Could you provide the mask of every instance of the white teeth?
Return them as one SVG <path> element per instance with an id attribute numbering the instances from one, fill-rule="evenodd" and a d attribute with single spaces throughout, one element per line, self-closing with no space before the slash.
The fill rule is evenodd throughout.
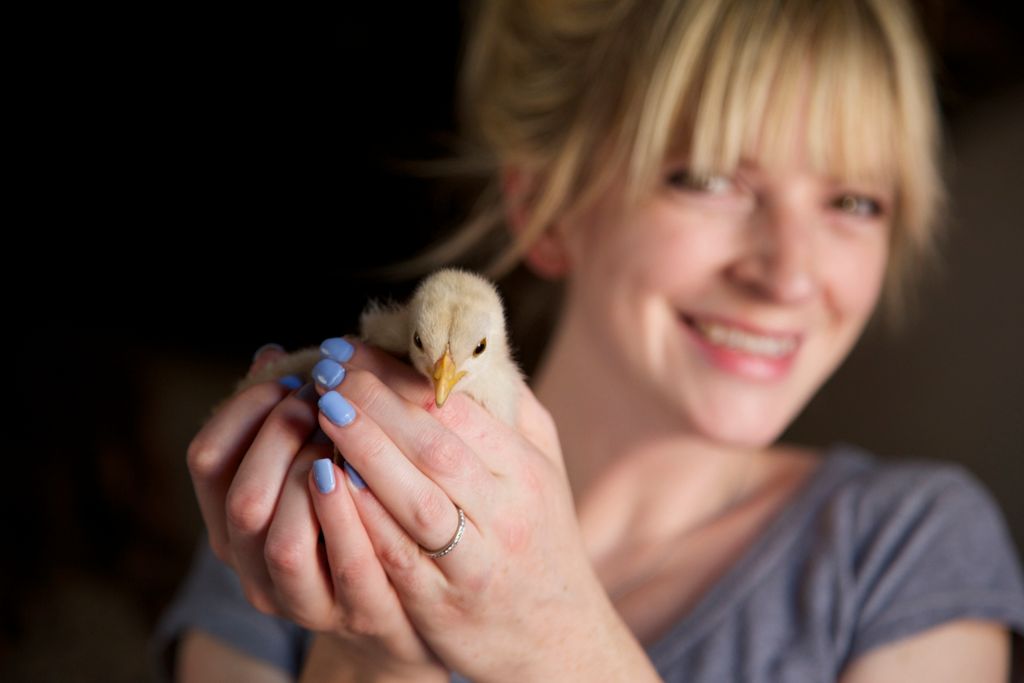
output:
<path id="1" fill-rule="evenodd" d="M 736 328 L 728 327 L 713 322 L 695 321 L 696 329 L 713 344 L 736 349 L 749 353 L 771 357 L 780 357 L 790 353 L 796 348 L 796 340 L 792 337 L 771 337 L 753 334 Z"/>

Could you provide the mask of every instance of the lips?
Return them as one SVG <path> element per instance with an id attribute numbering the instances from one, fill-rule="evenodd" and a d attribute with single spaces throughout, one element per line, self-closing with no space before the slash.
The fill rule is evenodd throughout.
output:
<path id="1" fill-rule="evenodd" d="M 778 378 L 786 374 L 792 364 L 801 341 L 800 335 L 794 333 L 770 332 L 744 324 L 713 317 L 699 317 L 682 314 L 681 318 L 685 327 L 713 365 L 725 371 L 745 377 L 762 380 Z"/>

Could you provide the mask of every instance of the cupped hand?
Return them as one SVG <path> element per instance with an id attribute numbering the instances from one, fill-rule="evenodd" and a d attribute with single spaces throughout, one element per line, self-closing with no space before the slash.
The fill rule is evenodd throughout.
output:
<path id="1" fill-rule="evenodd" d="M 416 680 L 441 679 L 447 675 L 411 625 L 361 523 L 352 499 L 342 490 L 333 499 L 331 558 L 320 540 L 320 524 L 311 505 L 307 484 L 313 462 L 331 456 L 334 448 L 317 428 L 316 393 L 310 384 L 296 390 L 293 378 L 253 385 L 224 402 L 190 443 L 187 463 L 214 553 L 237 572 L 248 600 L 262 612 L 284 617 L 306 628 L 334 636 L 328 639 L 339 658 L 364 671 L 386 672 Z M 263 348 L 255 360 L 249 375 L 285 353 L 278 347 Z"/>
<path id="2" fill-rule="evenodd" d="M 464 395 L 455 394 L 438 410 L 430 384 L 410 368 L 377 349 L 357 343 L 355 354 L 344 365 L 346 372 L 320 399 L 320 425 L 345 457 L 345 468 L 331 467 L 335 481 L 344 476 L 347 486 L 321 487 L 311 478 L 310 487 L 331 564 L 344 561 L 345 538 L 351 533 L 353 508 L 358 513 L 377 557 L 415 628 L 446 665 L 475 680 L 574 680 L 607 656 L 606 648 L 628 653 L 626 666 L 651 673 L 641 651 L 616 614 L 585 556 L 553 420 L 522 382 L 517 426 L 510 428 Z M 459 527 L 459 510 L 464 512 L 464 528 L 459 542 L 443 557 L 431 557 L 430 552 L 450 545 Z M 359 571 L 348 571 L 345 579 L 355 585 L 365 579 Z M 602 667 L 603 680 L 617 680 L 614 671 Z"/>

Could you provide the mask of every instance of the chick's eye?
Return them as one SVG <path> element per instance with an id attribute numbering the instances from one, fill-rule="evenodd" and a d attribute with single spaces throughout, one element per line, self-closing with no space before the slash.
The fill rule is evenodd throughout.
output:
<path id="1" fill-rule="evenodd" d="M 418 349 L 423 350 L 423 345 L 419 335 L 418 332 L 415 332 L 413 340 L 415 345 Z"/>
<path id="2" fill-rule="evenodd" d="M 723 175 L 709 174 L 698 174 L 682 168 L 669 173 L 666 180 L 670 186 L 684 191 L 717 195 L 723 194 L 734 188 L 734 182 L 728 177 Z"/>
<path id="3" fill-rule="evenodd" d="M 478 356 L 484 352 L 486 348 L 486 338 L 481 340 L 474 350 L 473 355 Z"/>
<path id="4" fill-rule="evenodd" d="M 869 218 L 882 215 L 883 211 L 881 203 L 868 197 L 854 194 L 844 194 L 832 201 L 832 206 L 842 212 L 853 216 Z"/>

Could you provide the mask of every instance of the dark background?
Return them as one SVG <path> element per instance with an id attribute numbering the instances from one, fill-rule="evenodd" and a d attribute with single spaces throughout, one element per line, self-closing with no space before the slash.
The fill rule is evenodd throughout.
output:
<path id="1" fill-rule="evenodd" d="M 271 340 L 292 348 L 350 331 L 367 296 L 405 296 L 412 284 L 358 277 L 355 272 L 414 253 L 460 216 L 459 195 L 404 173 L 402 163 L 452 151 L 454 81 L 463 16 L 456 1 L 353 8 L 329 16 L 279 11 L 226 16 L 191 10 L 45 15 L 26 19 L 12 108 L 20 123 L 11 136 L 17 145 L 6 274 L 6 313 L 14 360 L 12 447 L 2 488 L 7 546 L 0 589 L 0 680 L 150 680 L 145 639 L 185 570 L 201 525 L 184 462 L 185 447 L 213 406 L 244 372 L 254 349 Z M 1024 306 L 1022 188 L 1024 184 L 1024 32 L 1019 10 L 999 2 L 920 2 L 934 49 L 950 154 L 951 228 L 943 249 L 945 267 L 923 287 L 920 304 L 899 336 L 873 330 L 788 433 L 795 440 L 820 445 L 846 440 L 892 456 L 920 456 L 962 463 L 988 486 L 1006 514 L 1019 549 L 1024 541 Z M 529 362 L 530 339 L 515 339 Z"/>

